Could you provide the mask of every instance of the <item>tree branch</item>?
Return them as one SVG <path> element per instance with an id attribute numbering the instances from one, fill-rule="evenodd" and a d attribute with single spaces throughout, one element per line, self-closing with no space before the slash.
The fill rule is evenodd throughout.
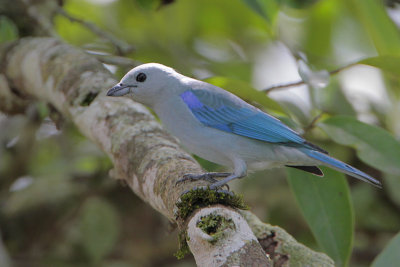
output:
<path id="1" fill-rule="evenodd" d="M 2 240 L 1 231 L 0 232 L 0 266 L 6 267 L 10 267 L 11 266 L 11 262 L 9 256 L 9 255 L 4 245 Z"/>
<path id="2" fill-rule="evenodd" d="M 137 195 L 173 222 L 178 222 L 181 232 L 187 232 L 188 244 L 199 266 L 230 266 L 234 265 L 247 266 L 271 266 L 272 262 L 297 266 L 297 262 L 306 263 L 310 266 L 322 266 L 315 263 L 314 256 L 321 260 L 317 263 L 327 266 L 333 266 L 333 261 L 324 254 L 315 252 L 298 243 L 279 227 L 274 227 L 275 235 L 273 239 L 280 252 L 274 254 L 263 248 L 257 240 L 261 240 L 271 234 L 269 230 L 256 221 L 254 215 L 237 211 L 226 205 L 210 205 L 225 197 L 218 195 L 208 195 L 209 207 L 196 209 L 190 217 L 190 212 L 184 217 L 180 216 L 181 212 L 177 207 L 181 194 L 194 186 L 205 186 L 205 182 L 183 183 L 176 185 L 176 181 L 186 173 L 199 173 L 203 171 L 194 159 L 180 148 L 175 139 L 166 133 L 151 114 L 145 107 L 126 98 L 105 98 L 105 91 L 117 82 L 107 70 L 92 56 L 52 38 L 24 38 L 12 44 L 0 48 L 1 67 L 0 72 L 6 82 L 0 83 L 0 103 L 11 103 L 36 99 L 50 103 L 66 118 L 72 120 L 82 133 L 94 142 L 107 154 L 114 164 L 111 176 L 117 179 L 123 179 Z M 191 200 L 182 206 L 192 205 L 196 192 L 190 192 L 184 196 L 190 196 Z M 220 222 L 214 232 L 209 231 L 210 222 Z M 285 250 L 286 247 L 297 247 L 303 247 L 297 251 Z M 1 105 L 0 109 L 12 110 L 14 108 Z"/>
<path id="3" fill-rule="evenodd" d="M 66 18 L 72 22 L 75 22 L 80 24 L 84 27 L 88 29 L 98 36 L 104 39 L 109 41 L 116 49 L 119 55 L 124 55 L 134 51 L 135 48 L 131 45 L 122 40 L 119 39 L 109 33 L 104 31 L 94 24 L 84 20 L 71 15 L 71 14 L 67 13 L 61 6 L 57 10 L 58 13 Z"/>
<path id="4" fill-rule="evenodd" d="M 101 62 L 105 64 L 107 64 L 119 66 L 125 68 L 130 69 L 139 65 L 141 64 L 131 59 L 126 57 L 116 56 L 105 54 L 97 54 L 88 52 L 90 54 L 96 58 Z"/>
<path id="5" fill-rule="evenodd" d="M 267 94 L 273 91 L 284 89 L 286 89 L 297 86 L 304 85 L 307 83 L 301 79 L 300 81 L 292 82 L 286 84 L 276 85 L 271 86 L 267 88 L 260 90 Z M 357 65 L 357 63 L 352 63 L 347 65 L 346 65 L 336 69 L 329 72 L 329 76 L 335 75 L 336 74 L 342 71 L 355 65 Z"/>
<path id="6" fill-rule="evenodd" d="M 13 21 L 17 25 L 20 36 L 48 36 L 57 37 L 58 35 L 54 29 L 52 22 L 53 18 L 56 14 L 56 10 L 58 9 L 59 5 L 58 1 L 50 0 L 33 1 L 31 0 L 2 0 L 0 3 L 0 14 L 5 15 Z"/>

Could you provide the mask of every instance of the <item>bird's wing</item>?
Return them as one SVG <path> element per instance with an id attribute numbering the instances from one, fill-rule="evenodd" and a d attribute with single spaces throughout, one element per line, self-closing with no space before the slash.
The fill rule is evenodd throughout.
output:
<path id="1" fill-rule="evenodd" d="M 227 132 L 255 139 L 272 143 L 278 143 L 296 146 L 305 146 L 310 148 L 319 150 L 309 143 L 294 131 L 277 119 L 248 104 L 239 98 L 227 92 L 220 90 L 210 90 L 190 89 L 181 94 L 180 96 L 196 118 L 205 125 L 211 127 Z"/>

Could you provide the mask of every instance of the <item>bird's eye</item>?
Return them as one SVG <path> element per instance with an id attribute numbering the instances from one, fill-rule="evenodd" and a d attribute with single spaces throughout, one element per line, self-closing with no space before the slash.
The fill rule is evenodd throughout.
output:
<path id="1" fill-rule="evenodd" d="M 122 87 L 124 85 L 121 83 L 118 85 Z"/>
<path id="2" fill-rule="evenodd" d="M 147 78 L 145 74 L 143 73 L 139 73 L 136 78 L 136 81 L 140 82 L 144 82 L 146 79 Z"/>

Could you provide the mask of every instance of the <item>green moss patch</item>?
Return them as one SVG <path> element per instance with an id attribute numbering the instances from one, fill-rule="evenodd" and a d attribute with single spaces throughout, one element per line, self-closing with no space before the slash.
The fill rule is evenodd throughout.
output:
<path id="1" fill-rule="evenodd" d="M 241 195 L 237 195 L 231 192 L 211 190 L 209 189 L 200 188 L 198 189 L 193 189 L 182 195 L 179 202 L 176 204 L 178 211 L 176 215 L 178 223 L 183 222 L 197 209 L 217 204 L 221 204 L 227 206 L 238 209 L 250 209 L 243 201 L 243 197 Z M 217 214 L 203 217 L 196 225 L 206 233 L 214 237 L 211 242 L 216 242 L 225 229 L 234 227 L 233 222 Z M 174 255 L 179 259 L 181 259 L 190 252 L 187 242 L 187 232 L 182 230 L 179 234 L 179 250 Z"/>
<path id="2" fill-rule="evenodd" d="M 200 208 L 209 206 L 217 204 L 220 204 L 234 208 L 241 209 L 248 209 L 248 206 L 244 204 L 242 195 L 237 195 L 233 193 L 228 193 L 224 191 L 219 191 L 207 189 L 199 188 L 201 189 L 193 189 L 182 195 L 180 201 L 176 205 L 178 209 L 177 215 L 177 219 L 185 220 L 195 210 Z"/>
<path id="3" fill-rule="evenodd" d="M 215 213 L 213 213 L 207 216 L 201 217 L 200 221 L 197 222 L 197 227 L 201 229 L 204 232 L 212 237 L 213 238 L 209 241 L 211 244 L 215 244 L 218 240 L 224 233 L 226 229 L 231 229 L 235 230 L 235 226 L 232 220 L 231 219 L 227 219 L 224 217 Z"/>
<path id="4" fill-rule="evenodd" d="M 190 253 L 190 249 L 187 243 L 187 231 L 181 231 L 178 236 L 179 249 L 178 250 L 174 255 L 177 259 L 183 259 L 185 255 Z"/>

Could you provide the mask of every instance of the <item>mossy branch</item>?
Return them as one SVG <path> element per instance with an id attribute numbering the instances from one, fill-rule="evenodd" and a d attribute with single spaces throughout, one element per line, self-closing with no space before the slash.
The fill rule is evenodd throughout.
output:
<path id="1" fill-rule="evenodd" d="M 117 179 L 123 179 L 136 194 L 171 221 L 177 223 L 185 238 L 199 266 L 222 266 L 233 265 L 250 266 L 295 265 L 299 262 L 314 266 L 314 257 L 319 257 L 321 265 L 332 266 L 332 261 L 324 254 L 314 252 L 298 243 L 283 230 L 278 227 L 267 227 L 255 219 L 254 215 L 248 212 L 238 212 L 237 208 L 245 207 L 239 198 L 229 195 L 219 195 L 213 191 L 206 190 L 191 192 L 180 199 L 181 194 L 196 186 L 204 186 L 206 182 L 184 183 L 175 184 L 185 173 L 201 173 L 202 169 L 194 159 L 180 148 L 175 139 L 164 131 L 160 125 L 145 107 L 128 99 L 106 97 L 104 92 L 118 81 L 94 58 L 79 50 L 52 38 L 24 38 L 0 48 L 0 58 L 2 63 L 0 71 L 0 103 L 12 103 L 7 106 L 1 105 L 0 110 L 17 112 L 23 109 L 24 105 L 36 99 L 50 104 L 65 118 L 73 121 L 80 131 L 95 143 L 107 154 L 114 164 L 111 176 Z M 275 234 L 272 240 L 276 246 L 272 249 L 266 250 L 258 240 L 271 236 L 272 228 Z M 203 230 L 214 228 L 214 234 Z M 19 108 L 13 109 L 14 102 Z"/>

